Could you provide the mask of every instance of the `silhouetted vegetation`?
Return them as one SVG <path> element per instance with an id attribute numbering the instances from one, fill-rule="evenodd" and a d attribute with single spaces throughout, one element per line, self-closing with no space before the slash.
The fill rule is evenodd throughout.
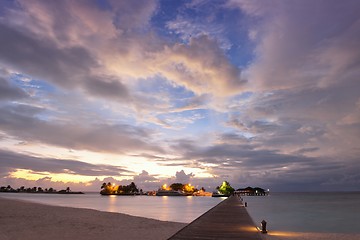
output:
<path id="1" fill-rule="evenodd" d="M 182 190 L 183 190 L 184 186 L 182 183 L 174 183 L 170 185 L 170 189 L 177 191 Z"/>
<path id="2" fill-rule="evenodd" d="M 165 196 L 211 196 L 211 193 L 205 191 L 203 187 L 199 190 L 190 184 L 191 183 L 186 184 L 178 183 L 174 183 L 169 186 L 167 186 L 167 184 L 162 185 L 157 192 L 152 193 L 148 195 Z"/>
<path id="3" fill-rule="evenodd" d="M 102 184 L 100 194 L 105 195 L 137 195 L 141 193 L 134 182 L 132 182 L 128 185 L 119 185 L 111 184 L 109 181 L 108 183 L 104 183 Z"/>
<path id="4" fill-rule="evenodd" d="M 71 191 L 69 187 L 68 187 L 64 190 L 57 191 L 51 187 L 48 190 L 47 188 L 43 189 L 42 187 L 38 187 L 26 188 L 25 186 L 21 186 L 20 188 L 15 189 L 8 185 L 7 187 L 3 186 L 0 187 L 0 192 L 4 192 L 23 193 L 49 193 L 68 194 L 83 194 L 83 192 L 75 192 Z"/>
<path id="5" fill-rule="evenodd" d="M 7 187 L 3 186 L 0 187 L 0 192 L 16 192 L 15 188 L 14 190 L 9 184 Z"/>
<path id="6" fill-rule="evenodd" d="M 193 194 L 193 193 L 198 191 L 199 190 L 195 188 L 195 187 L 190 184 L 174 183 L 170 185 L 170 189 L 176 191 L 180 191 L 186 194 Z"/>

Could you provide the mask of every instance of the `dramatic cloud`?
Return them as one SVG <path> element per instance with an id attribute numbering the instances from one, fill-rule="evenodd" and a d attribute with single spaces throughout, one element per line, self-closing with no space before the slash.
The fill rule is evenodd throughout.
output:
<path id="1" fill-rule="evenodd" d="M 108 152 L 121 153 L 133 151 L 161 151 L 160 147 L 151 144 L 151 131 L 129 125 L 120 124 L 116 125 L 99 124 L 95 125 L 64 123 L 53 123 L 39 119 L 36 115 L 42 112 L 42 109 L 30 107 L 25 105 L 21 105 L 16 107 L 8 107 L 0 108 L 0 126 L 2 130 L 10 135 L 29 142 L 37 142 L 64 147 L 70 149 L 88 150 L 98 152 Z"/>
<path id="2" fill-rule="evenodd" d="M 228 60 L 215 42 L 204 35 L 199 37 L 190 39 L 189 45 L 178 44 L 170 48 L 166 48 L 156 59 L 155 64 L 159 65 L 161 74 L 180 85 L 184 86 L 197 94 L 204 94 L 209 93 L 221 96 L 238 93 L 241 89 L 244 83 L 240 75 L 240 69 L 230 64 Z"/>
<path id="3" fill-rule="evenodd" d="M 208 188 L 215 187 L 227 179 L 235 186 L 257 185 L 276 190 L 314 190 L 320 188 L 326 190 L 359 190 L 360 82 L 360 5 L 358 0 L 338 1 L 333 0 L 303 1 L 248 1 L 244 0 L 168 2 L 151 0 L 126 1 L 106 0 L 75 1 L 9 0 L 0 5 L 0 157 L 2 182 L 24 184 L 25 182 L 76 186 L 65 179 L 50 178 L 52 173 L 88 177 L 75 187 L 95 190 L 104 180 L 120 184 L 135 181 L 143 188 L 155 189 L 166 181 L 188 182 Z"/>
<path id="4" fill-rule="evenodd" d="M 90 94 L 98 95 L 99 96 L 104 98 L 125 99 L 129 97 L 129 94 L 127 88 L 119 81 L 115 79 L 112 79 L 108 77 L 100 77 L 92 76 L 88 78 L 87 78 L 85 83 L 86 89 Z"/>
<path id="5" fill-rule="evenodd" d="M 60 48 L 55 44 L 46 40 L 37 39 L 28 33 L 24 33 L 17 29 L 10 28 L 10 27 L 0 23 L 0 33 L 3 37 L 0 38 L 0 46 L 1 62 L 16 70 L 30 75 L 39 79 L 44 79 L 66 87 L 76 85 L 78 78 L 86 74 L 89 70 L 91 66 L 95 66 L 95 62 L 84 48 L 78 47 Z"/>
<path id="6" fill-rule="evenodd" d="M 0 100 L 11 100 L 23 98 L 27 96 L 26 92 L 25 92 L 21 89 L 11 85 L 10 84 L 6 79 L 3 79 L 0 75 Z"/>
<path id="7" fill-rule="evenodd" d="M 24 169 L 36 172 L 66 173 L 89 176 L 101 176 L 105 175 L 116 176 L 120 176 L 123 174 L 129 174 L 130 172 L 124 168 L 120 167 L 113 166 L 107 165 L 96 165 L 74 160 L 54 159 L 41 158 L 37 157 L 33 157 L 21 154 L 0 150 L 0 161 L 2 168 L 0 173 L 4 173 L 13 170 L 20 169 Z"/>
<path id="8" fill-rule="evenodd" d="M 317 1 L 310 4 L 302 1 L 286 2 L 276 0 L 265 4 L 261 1 L 230 1 L 229 5 L 239 7 L 242 11 L 259 20 L 249 30 L 257 32 L 256 42 L 257 46 L 255 50 L 256 59 L 248 68 L 249 77 L 254 86 L 269 89 L 286 89 L 294 87 L 300 88 L 316 86 L 324 86 L 353 78 L 358 70 L 360 50 L 356 47 L 360 37 L 359 28 L 359 18 L 356 13 L 360 10 L 360 6 L 357 1 L 348 1 L 344 3 L 336 1 Z"/>

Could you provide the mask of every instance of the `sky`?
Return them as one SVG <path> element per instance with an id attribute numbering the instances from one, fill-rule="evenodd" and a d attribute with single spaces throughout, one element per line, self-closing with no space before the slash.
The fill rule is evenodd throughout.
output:
<path id="1" fill-rule="evenodd" d="M 118 0 L 2 0 L 0 4 L 0 185 L 65 188 L 87 191 L 99 191 L 102 183 L 129 184 L 132 180 L 143 190 L 154 190 L 165 183 L 188 183 L 211 191 L 223 181 L 228 181 L 235 188 L 257 186 L 276 191 L 360 191 L 360 2 L 356 0 L 289 0 L 250 1 L 240 0 L 136 0 L 132 1 Z"/>

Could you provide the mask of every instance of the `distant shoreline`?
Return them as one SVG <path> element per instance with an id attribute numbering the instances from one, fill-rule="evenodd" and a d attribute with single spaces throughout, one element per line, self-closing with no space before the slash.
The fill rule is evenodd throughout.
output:
<path id="1" fill-rule="evenodd" d="M 26 194 L 86 194 L 83 192 L 64 192 L 60 191 L 54 192 L 26 192 L 10 191 L 0 191 L 2 193 L 11 193 Z"/>
<path id="2" fill-rule="evenodd" d="M 55 189 L 51 187 L 52 188 L 47 188 L 43 189 L 42 187 L 34 187 L 32 188 L 23 186 L 19 188 L 15 189 L 8 185 L 7 187 L 3 186 L 0 187 L 0 192 L 3 193 L 27 193 L 46 194 L 84 194 L 84 192 L 78 191 L 73 191 L 68 187 L 65 189 L 60 190 L 58 191 Z"/>

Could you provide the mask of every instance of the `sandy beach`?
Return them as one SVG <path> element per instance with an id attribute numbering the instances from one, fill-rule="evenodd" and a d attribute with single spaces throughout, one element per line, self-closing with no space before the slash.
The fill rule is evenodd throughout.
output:
<path id="1" fill-rule="evenodd" d="M 137 217 L 119 213 L 102 212 L 97 210 L 52 206 L 12 199 L 0 198 L 0 240 L 46 240 L 75 239 L 79 240 L 106 239 L 124 239 L 128 240 L 135 239 L 152 239 L 157 240 L 166 239 L 185 226 L 187 224 L 162 221 L 147 218 Z M 286 232 L 270 231 L 267 235 L 262 235 L 264 239 L 271 240 L 354 240 L 360 239 L 360 234 L 319 233 Z"/>
<path id="2" fill-rule="evenodd" d="M 155 240 L 166 239 L 186 225 L 182 223 L 168 222 L 116 213 L 103 212 L 89 209 L 81 209 L 65 207 L 51 206 L 9 199 L 0 198 L 0 240 L 49 240 L 74 239 L 78 240 L 113 239 L 153 239 Z"/>

